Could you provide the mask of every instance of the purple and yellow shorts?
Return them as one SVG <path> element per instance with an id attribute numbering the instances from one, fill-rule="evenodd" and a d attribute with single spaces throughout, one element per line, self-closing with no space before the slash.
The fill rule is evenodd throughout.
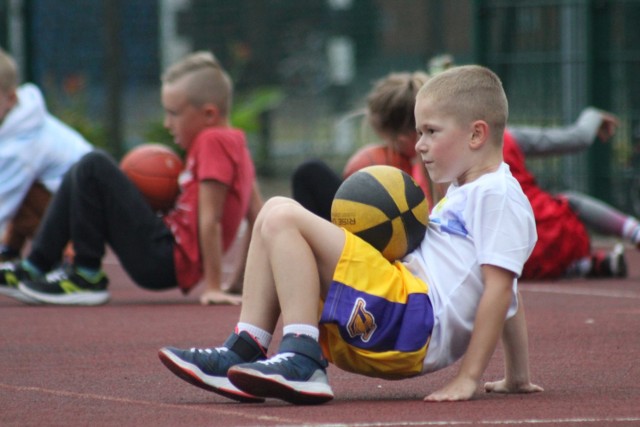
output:
<path id="1" fill-rule="evenodd" d="M 426 283 L 411 274 L 401 262 L 390 263 L 374 247 L 345 230 L 346 238 L 344 249 L 338 262 L 326 300 L 323 304 L 320 321 L 321 343 L 325 357 L 341 369 L 364 375 L 388 379 L 399 379 L 420 375 L 433 326 L 433 312 Z"/>

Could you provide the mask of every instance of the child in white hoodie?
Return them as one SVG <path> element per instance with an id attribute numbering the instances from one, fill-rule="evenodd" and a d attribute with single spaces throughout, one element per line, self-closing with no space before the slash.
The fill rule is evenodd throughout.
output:
<path id="1" fill-rule="evenodd" d="M 0 232 L 4 230 L 0 244 L 0 260 L 6 260 L 20 257 L 20 252 L 27 239 L 33 236 L 52 194 L 56 192 L 66 171 L 80 158 L 92 149 L 91 145 L 77 132 L 50 114 L 47 110 L 41 91 L 34 85 L 29 83 L 18 86 L 18 72 L 14 59 L 0 48 Z"/>

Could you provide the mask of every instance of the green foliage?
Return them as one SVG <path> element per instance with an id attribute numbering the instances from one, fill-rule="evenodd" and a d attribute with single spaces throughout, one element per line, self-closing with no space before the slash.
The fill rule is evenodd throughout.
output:
<path id="1" fill-rule="evenodd" d="M 252 91 L 243 96 L 239 96 L 233 107 L 230 120 L 233 126 L 243 130 L 249 134 L 258 133 L 261 126 L 260 117 L 262 114 L 275 108 L 281 103 L 284 98 L 284 94 L 281 89 L 272 87 L 263 87 Z M 162 120 L 149 121 L 143 136 L 145 141 L 152 141 L 169 146 L 174 149 L 177 149 L 172 137 L 164 127 Z"/>
<path id="2" fill-rule="evenodd" d="M 261 124 L 260 117 L 265 112 L 275 109 L 284 100 L 284 94 L 281 89 L 274 87 L 262 87 L 250 92 L 245 96 L 239 98 L 232 112 L 231 119 L 232 124 L 248 133 L 255 133 L 259 132 Z"/>
<path id="3" fill-rule="evenodd" d="M 44 88 L 46 95 L 48 107 L 52 114 L 65 123 L 76 130 L 88 141 L 96 147 L 110 151 L 110 147 L 105 126 L 99 122 L 90 118 L 88 114 L 88 104 L 85 91 L 87 84 L 85 77 L 81 74 L 68 76 L 60 86 L 50 79 L 45 78 Z"/>
<path id="4" fill-rule="evenodd" d="M 48 97 L 49 108 L 54 115 L 67 124 L 75 129 L 96 147 L 113 152 L 115 148 L 109 145 L 107 130 L 104 124 L 90 117 L 88 105 L 86 98 L 86 89 L 89 85 L 84 75 L 79 74 L 69 76 L 60 84 L 50 79 L 45 79 L 45 86 Z M 284 92 L 278 87 L 261 87 L 236 97 L 230 119 L 232 125 L 243 130 L 249 134 L 255 134 L 261 132 L 261 116 L 265 113 L 276 108 L 284 100 Z M 148 142 L 159 143 L 168 146 L 183 155 L 183 151 L 173 142 L 173 138 L 164 127 L 162 118 L 146 123 L 142 138 Z"/>
<path id="5" fill-rule="evenodd" d="M 55 113 L 56 117 L 77 131 L 88 141 L 95 147 L 111 151 L 108 141 L 106 130 L 104 126 L 98 122 L 89 118 L 79 107 L 72 106 L 62 109 L 60 109 Z"/>
<path id="6" fill-rule="evenodd" d="M 157 143 L 164 145 L 170 148 L 176 152 L 182 157 L 184 157 L 184 150 L 175 143 L 171 135 L 164 126 L 162 121 L 156 120 L 155 121 L 149 122 L 145 130 L 143 135 L 144 141 L 148 142 Z"/>

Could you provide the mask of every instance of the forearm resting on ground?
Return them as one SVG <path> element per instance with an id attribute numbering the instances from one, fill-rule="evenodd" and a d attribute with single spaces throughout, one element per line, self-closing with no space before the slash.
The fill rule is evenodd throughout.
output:
<path id="1" fill-rule="evenodd" d="M 530 393 L 544 391 L 541 387 L 530 382 L 528 343 L 527 329 L 523 303 L 520 295 L 518 292 L 518 310 L 516 314 L 505 322 L 502 337 L 504 351 L 505 365 L 505 379 L 498 381 L 485 383 L 485 391 L 489 392 L 508 393 Z"/>

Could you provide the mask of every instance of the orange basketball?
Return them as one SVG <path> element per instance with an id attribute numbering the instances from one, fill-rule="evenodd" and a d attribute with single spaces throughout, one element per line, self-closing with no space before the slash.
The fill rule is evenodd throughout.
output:
<path id="1" fill-rule="evenodd" d="M 400 169 L 411 175 L 412 170 L 411 159 L 395 151 L 383 144 L 370 144 L 363 147 L 354 153 L 347 162 L 343 172 L 343 178 L 347 178 L 355 172 L 366 167 L 376 165 L 386 165 L 393 166 Z"/>
<path id="2" fill-rule="evenodd" d="M 179 193 L 178 177 L 183 168 L 183 163 L 180 157 L 170 148 L 160 144 L 148 143 L 136 147 L 127 153 L 122 160 L 120 166 L 123 171 L 134 183 L 154 210 L 159 211 L 166 211 L 172 208 Z"/>

